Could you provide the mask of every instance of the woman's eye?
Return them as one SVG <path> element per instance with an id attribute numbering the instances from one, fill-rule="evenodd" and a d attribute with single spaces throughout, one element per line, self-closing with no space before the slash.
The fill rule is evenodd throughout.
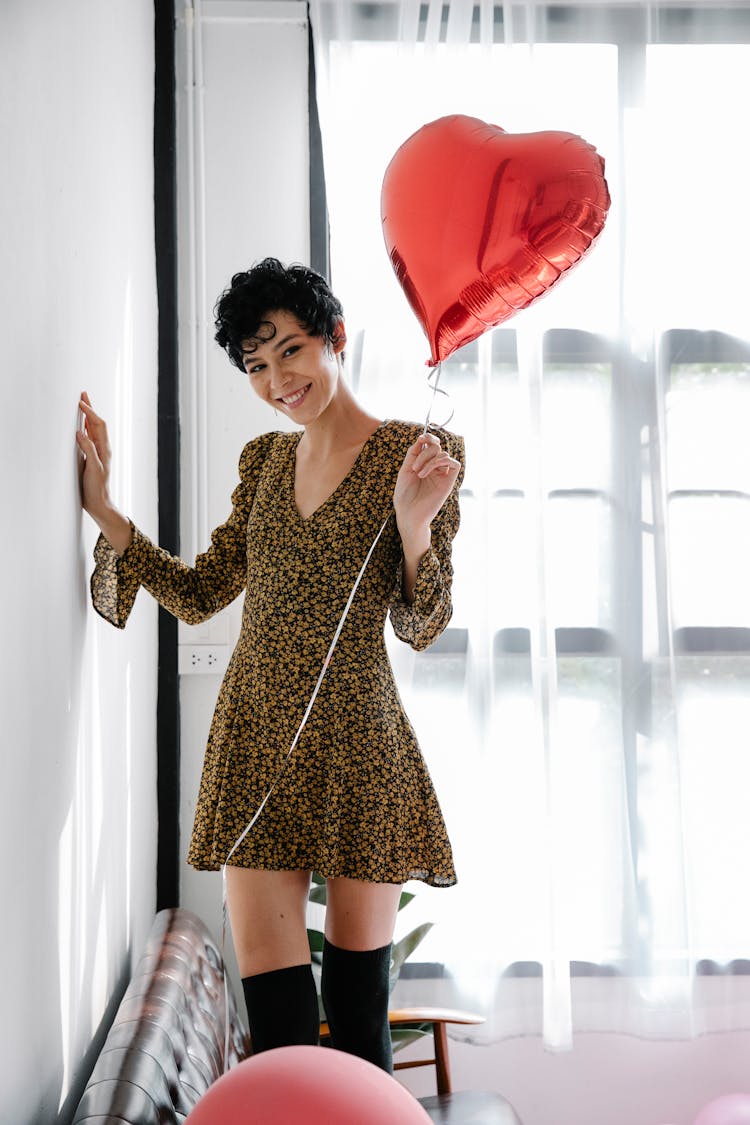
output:
<path id="1" fill-rule="evenodd" d="M 291 356 L 299 350 L 299 345 L 290 345 L 284 352 L 284 357 Z"/>

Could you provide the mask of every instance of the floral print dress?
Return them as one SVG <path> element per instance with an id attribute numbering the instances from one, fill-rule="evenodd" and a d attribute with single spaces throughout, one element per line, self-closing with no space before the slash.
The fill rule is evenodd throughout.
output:
<path id="1" fill-rule="evenodd" d="M 269 432 L 248 443 L 242 453 L 229 519 L 211 534 L 211 547 L 190 565 L 159 548 L 134 526 L 132 542 L 120 557 L 100 535 L 91 583 L 94 608 L 115 627 L 124 628 L 139 588 L 143 586 L 169 611 L 190 624 L 206 620 L 244 592 L 241 632 L 219 693 L 208 740 L 188 860 L 196 869 L 220 869 L 270 788 L 277 783 L 258 820 L 231 857 L 232 865 L 264 869 L 311 869 L 326 877 L 343 876 L 373 882 L 401 883 L 414 878 L 442 887 L 456 880 L 448 835 L 430 776 L 396 688 L 383 636 L 387 614 L 398 637 L 420 651 L 443 631 L 451 615 L 451 543 L 459 525 L 458 490 L 463 474 L 463 440 L 436 428 L 443 447 L 462 463 L 458 481 L 432 525 L 432 546 L 419 565 L 413 603 L 407 605 L 401 594 L 401 543 L 391 505 L 395 480 L 407 450 L 420 434 L 421 426 L 388 420 L 367 440 L 352 468 L 333 494 L 305 520 L 299 514 L 294 501 L 295 455 L 300 433 Z M 316 684 L 337 625 L 367 552 L 388 513 L 392 513 L 362 578 L 313 707 L 292 755 L 285 760 Z"/>

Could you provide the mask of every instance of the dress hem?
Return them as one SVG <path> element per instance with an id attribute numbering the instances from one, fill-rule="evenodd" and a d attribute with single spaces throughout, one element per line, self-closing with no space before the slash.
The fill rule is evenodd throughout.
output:
<path id="1" fill-rule="evenodd" d="M 323 878 L 347 878 L 358 881 L 376 884 L 402 885 L 410 881 L 419 881 L 435 887 L 450 887 L 457 884 L 456 874 L 444 875 L 430 872 L 423 868 L 409 869 L 408 873 L 391 878 L 372 878 L 344 870 L 332 869 L 330 865 L 310 863 L 284 865 L 280 864 L 272 865 L 261 863 L 251 865 L 229 863 L 227 866 L 266 871 L 283 871 L 304 870 L 314 872 Z M 222 863 L 203 863 L 189 859 L 188 863 L 195 871 L 216 872 L 222 869 Z"/>

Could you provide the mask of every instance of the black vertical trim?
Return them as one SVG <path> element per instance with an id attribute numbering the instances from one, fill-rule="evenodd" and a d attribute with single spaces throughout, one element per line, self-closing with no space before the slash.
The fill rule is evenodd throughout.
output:
<path id="1" fill-rule="evenodd" d="M 330 284 L 330 251 L 329 228 L 321 133 L 317 106 L 315 62 L 312 30 L 308 3 L 308 117 L 309 139 L 309 200 L 310 222 L 310 267 L 320 273 Z"/>
<path id="2" fill-rule="evenodd" d="M 175 19 L 174 0 L 154 0 L 155 24 L 154 177 L 154 207 L 156 274 L 158 306 L 158 465 L 159 543 L 173 554 L 179 554 L 179 457 L 180 453 L 177 306 L 176 129 L 175 92 Z M 158 835 L 157 856 L 157 910 L 179 905 L 179 865 L 180 845 L 179 820 L 180 735 L 179 688 L 177 669 L 177 621 L 160 607 L 158 626 L 157 774 Z"/>

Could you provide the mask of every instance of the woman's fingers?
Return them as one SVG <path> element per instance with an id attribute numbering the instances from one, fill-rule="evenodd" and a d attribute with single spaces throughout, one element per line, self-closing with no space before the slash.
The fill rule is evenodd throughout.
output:
<path id="1" fill-rule="evenodd" d="M 98 469 L 103 472 L 104 468 L 95 443 L 89 435 L 80 430 L 76 432 L 76 439 L 79 447 L 86 457 L 87 461 L 91 458 L 94 466 Z"/>
<path id="2" fill-rule="evenodd" d="M 100 453 L 108 449 L 107 424 L 93 409 L 88 398 L 85 391 L 79 400 L 79 407 L 84 416 L 84 424 L 85 432 L 91 435 L 100 448 Z"/>
<path id="3" fill-rule="evenodd" d="M 438 439 L 435 435 L 424 433 L 409 450 L 406 460 L 408 466 L 415 475 L 422 479 L 434 472 L 448 473 L 460 470 L 460 463 L 443 450 Z"/>
<path id="4" fill-rule="evenodd" d="M 83 392 L 79 400 L 79 407 L 84 416 L 84 434 L 94 442 L 98 456 L 105 467 L 109 464 L 111 457 L 111 451 L 109 443 L 106 422 L 92 409 L 87 392 Z"/>
<path id="5" fill-rule="evenodd" d="M 424 479 L 434 472 L 439 472 L 443 474 L 450 473 L 457 473 L 460 468 L 460 462 L 451 457 L 447 452 L 443 451 L 428 460 L 416 474 L 420 479 Z"/>
<path id="6" fill-rule="evenodd" d="M 418 475 L 427 463 L 442 451 L 439 440 L 435 435 L 425 432 L 409 447 L 403 464 L 406 468 Z"/>
<path id="7" fill-rule="evenodd" d="M 79 406 L 85 417 L 87 424 L 95 428 L 100 427 L 106 432 L 106 424 L 102 418 L 94 411 L 91 405 L 86 392 L 84 392 L 79 400 Z"/>
<path id="8" fill-rule="evenodd" d="M 96 443 L 85 433 L 77 431 L 76 436 L 77 444 L 83 455 L 83 460 L 80 475 L 82 506 L 99 523 L 111 507 L 107 487 L 107 468 L 100 458 Z"/>

